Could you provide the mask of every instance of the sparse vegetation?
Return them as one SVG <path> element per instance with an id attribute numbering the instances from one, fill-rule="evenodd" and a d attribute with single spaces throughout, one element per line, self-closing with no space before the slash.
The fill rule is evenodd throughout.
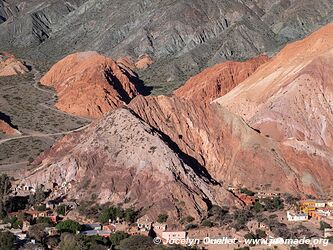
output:
<path id="1" fill-rule="evenodd" d="M 161 223 L 165 223 L 167 221 L 168 217 L 168 215 L 166 214 L 159 214 L 157 220 L 157 222 Z"/>

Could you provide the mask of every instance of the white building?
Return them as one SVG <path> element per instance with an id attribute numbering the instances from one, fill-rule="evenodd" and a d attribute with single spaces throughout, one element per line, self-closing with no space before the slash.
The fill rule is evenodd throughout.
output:
<path id="1" fill-rule="evenodd" d="M 302 213 L 297 213 L 289 211 L 287 211 L 287 217 L 288 221 L 307 221 L 308 219 L 308 214 Z"/>

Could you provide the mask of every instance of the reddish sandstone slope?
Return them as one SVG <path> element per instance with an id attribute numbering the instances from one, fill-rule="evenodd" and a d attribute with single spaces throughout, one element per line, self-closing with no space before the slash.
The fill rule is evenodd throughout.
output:
<path id="1" fill-rule="evenodd" d="M 253 189 L 262 185 L 270 185 L 273 191 L 278 189 L 282 192 L 307 193 L 318 194 L 332 193 L 333 159 L 326 151 L 313 148 L 309 149 L 299 144 L 281 144 L 260 134 L 248 126 L 242 119 L 226 110 L 218 104 L 206 104 L 200 105 L 188 100 L 182 100 L 175 97 L 171 98 L 162 96 L 156 97 L 144 97 L 138 96 L 129 105 L 141 118 L 153 127 L 163 132 L 184 152 L 192 157 L 202 165 L 214 179 L 225 185 L 230 184 L 243 186 L 244 185 Z"/>
<path id="2" fill-rule="evenodd" d="M 185 85 L 175 91 L 174 95 L 182 98 L 189 99 L 199 102 L 209 102 L 219 97 L 223 96 L 255 72 L 262 64 L 266 63 L 270 59 L 266 56 L 261 56 L 244 62 L 228 62 L 222 63 L 206 69 L 197 75 L 189 79 L 185 84 Z"/>
<path id="3" fill-rule="evenodd" d="M 49 72 L 41 79 L 41 83 L 45 85 L 54 87 L 58 94 L 58 101 L 55 106 L 63 111 L 80 116 L 95 118 L 99 118 L 105 113 L 122 105 L 129 102 L 138 92 L 134 84 L 138 80 L 135 74 L 130 70 L 120 66 L 111 59 L 99 54 L 96 52 L 83 52 L 70 55 L 66 57 L 53 66 Z"/>
<path id="4" fill-rule="evenodd" d="M 29 72 L 29 70 L 26 65 L 12 55 L 8 53 L 4 52 L 0 52 L 0 76 L 11 76 L 15 75 L 22 74 Z"/>
<path id="5" fill-rule="evenodd" d="M 120 108 L 110 113 L 105 117 L 89 127 L 86 131 L 65 137 L 37 160 L 38 166 L 24 182 L 29 185 L 44 184 L 49 188 L 55 183 L 65 188 L 51 195 L 66 195 L 70 198 L 87 201 L 92 199 L 93 195 L 97 196 L 96 203 L 112 202 L 114 204 L 122 204 L 128 207 L 134 206 L 138 209 L 145 208 L 145 212 L 156 219 L 159 214 L 164 212 L 174 219 L 189 215 L 199 218 L 212 204 L 227 205 L 233 204 L 230 194 L 217 183 L 197 165 L 189 165 L 188 159 L 181 154 L 178 149 L 168 142 L 167 138 L 140 119 L 128 109 Z"/>
<path id="6" fill-rule="evenodd" d="M 231 111 L 241 116 L 253 127 L 260 130 L 264 134 L 281 141 L 288 139 L 313 143 L 319 147 L 326 147 L 333 151 L 333 37 L 333 24 L 329 24 L 311 35 L 305 39 L 288 45 L 276 56 L 241 84 L 226 95 L 215 101 Z"/>
<path id="7" fill-rule="evenodd" d="M 8 135 L 15 135 L 20 134 L 19 131 L 14 128 L 6 122 L 0 119 L 0 132 L 1 132 Z"/>

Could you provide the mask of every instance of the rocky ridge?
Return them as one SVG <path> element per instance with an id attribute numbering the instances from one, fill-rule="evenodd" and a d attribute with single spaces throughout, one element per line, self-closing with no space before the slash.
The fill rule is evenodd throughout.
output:
<path id="1" fill-rule="evenodd" d="M 188 165 L 188 159 L 175 147 L 168 140 L 165 136 L 144 122 L 128 109 L 120 108 L 110 113 L 83 132 L 64 137 L 49 150 L 40 156 L 34 163 L 38 166 L 24 182 L 29 185 L 35 185 L 35 183 L 46 184 L 46 187 L 52 187 L 53 182 L 63 186 L 70 183 L 69 191 L 66 193 L 68 197 L 80 200 L 90 200 L 93 194 L 97 196 L 97 203 L 111 202 L 115 204 L 122 204 L 126 207 L 133 207 L 143 210 L 155 219 L 162 212 L 166 212 L 174 219 L 189 215 L 200 218 L 212 204 L 229 205 L 235 203 L 229 194 L 205 172 L 197 166 Z"/>
<path id="2" fill-rule="evenodd" d="M 54 65 L 46 75 L 40 79 L 41 84 L 54 87 L 57 92 L 58 99 L 55 105 L 58 109 L 75 115 L 93 118 L 100 118 L 104 113 L 128 103 L 132 98 L 138 94 L 138 89 L 144 87 L 141 83 L 134 72 L 109 58 L 94 52 L 80 52 L 66 57 Z"/>
<path id="3" fill-rule="evenodd" d="M 227 62 L 215 65 L 204 70 L 198 74 L 191 78 L 181 87 L 174 92 L 174 95 L 183 98 L 197 102 L 210 102 L 226 94 L 256 71 L 262 64 L 266 63 L 270 59 L 266 56 L 262 56 L 255 58 L 251 59 L 244 62 Z"/>
<path id="4" fill-rule="evenodd" d="M 244 118 L 249 125 L 259 130 L 264 134 L 277 140 L 282 141 L 287 139 L 314 143 L 321 147 L 326 147 L 333 150 L 333 82 L 331 78 L 333 71 L 333 66 L 332 62 L 333 54 L 333 24 L 329 24 L 303 40 L 291 44 L 287 46 L 278 54 L 251 76 L 231 91 L 226 95 L 216 100 L 216 102 Z"/>
<path id="5" fill-rule="evenodd" d="M 265 53 L 270 54 L 274 53 L 282 46 L 289 41 L 303 37 L 327 22 L 333 20 L 332 12 L 333 4 L 330 0 L 316 1 L 309 0 L 299 1 L 281 0 L 267 1 L 257 0 L 253 1 L 245 0 L 219 1 L 211 0 L 203 2 L 196 0 L 190 2 L 169 0 L 158 1 L 144 0 L 126 1 L 90 0 L 50 1 L 52 0 L 13 1 L 9 6 L 2 0 L 0 10 L 3 22 L 0 26 L 0 35 L 1 47 L 17 49 L 27 56 L 39 60 L 51 60 L 55 61 L 74 51 L 85 51 L 89 50 L 100 51 L 115 59 L 127 56 L 135 58 L 148 54 L 155 63 L 148 70 L 140 73 L 147 83 L 161 87 L 168 85 L 160 92 L 167 92 L 175 86 L 178 86 L 191 76 L 208 66 L 227 60 L 247 59 Z"/>

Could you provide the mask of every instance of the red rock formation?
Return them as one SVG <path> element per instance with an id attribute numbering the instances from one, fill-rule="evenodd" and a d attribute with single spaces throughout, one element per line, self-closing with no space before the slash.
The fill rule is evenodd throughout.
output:
<path id="1" fill-rule="evenodd" d="M 329 24 L 303 40 L 291 44 L 287 46 L 268 63 L 263 66 L 254 74 L 247 79 L 241 84 L 226 95 L 215 101 L 226 107 L 231 111 L 240 115 L 253 127 L 260 130 L 262 133 L 280 141 L 288 139 L 292 139 L 300 141 L 306 141 L 317 144 L 318 147 L 325 146 L 333 150 L 333 82 L 332 78 L 333 72 L 333 24 Z"/>
<path id="2" fill-rule="evenodd" d="M 137 60 L 137 62 L 135 64 L 136 68 L 139 69 L 146 69 L 151 65 L 154 63 L 152 59 L 147 55 L 146 54 L 142 56 Z"/>
<path id="3" fill-rule="evenodd" d="M 145 121 L 153 127 L 170 137 L 173 142 L 178 145 L 181 150 L 195 159 L 203 166 L 213 178 L 225 184 L 244 185 L 253 189 L 262 185 L 270 185 L 273 191 L 278 188 L 281 192 L 287 192 L 321 194 L 332 193 L 332 183 L 333 173 L 331 169 L 333 165 L 332 158 L 327 152 L 314 148 L 311 152 L 298 144 L 284 143 L 279 143 L 260 134 L 251 128 L 239 117 L 230 113 L 218 104 L 207 104 L 199 105 L 188 100 L 183 100 L 161 96 L 157 97 L 143 97 L 139 96 L 132 101 L 129 106 Z"/>
<path id="4" fill-rule="evenodd" d="M 70 198 L 81 200 L 90 200 L 93 193 L 98 196 L 96 202 L 100 203 L 111 202 L 115 204 L 120 203 L 128 207 L 134 206 L 138 209 L 145 208 L 145 212 L 155 220 L 160 213 L 166 212 L 174 219 L 189 215 L 199 218 L 205 213 L 211 204 L 228 205 L 233 204 L 233 200 L 228 192 L 212 180 L 206 173 L 202 172 L 199 166 L 188 165 L 188 160 L 179 153 L 168 141 L 165 136 L 161 134 L 148 125 L 127 109 L 119 108 L 91 126 L 84 132 L 64 137 L 61 141 L 54 145 L 52 149 L 45 153 L 35 162 L 38 166 L 24 182 L 29 185 L 42 184 L 52 187 L 53 182 L 65 187 L 62 191 Z M 62 193 L 53 193 L 52 195 L 59 195 Z"/>
<path id="5" fill-rule="evenodd" d="M 0 132 L 1 132 L 8 135 L 15 135 L 19 134 L 18 130 L 17 130 L 4 121 L 0 119 Z"/>
<path id="6" fill-rule="evenodd" d="M 105 113 L 122 105 L 129 102 L 138 93 L 133 81 L 137 81 L 136 75 L 129 69 L 121 67 L 111 59 L 99 54 L 95 52 L 83 52 L 70 55 L 66 57 L 53 66 L 49 72 L 41 79 L 41 83 L 45 85 L 54 87 L 58 94 L 58 101 L 55 107 L 63 111 L 80 116 L 95 118 L 99 118 Z"/>
<path id="7" fill-rule="evenodd" d="M 129 56 L 120 58 L 117 61 L 118 64 L 124 65 L 124 66 L 133 70 L 136 69 L 142 69 L 142 70 L 146 69 L 155 62 L 146 54 L 144 54 L 135 61 L 132 57 Z"/>
<path id="8" fill-rule="evenodd" d="M 0 52 L 0 77 L 3 76 L 11 76 L 15 75 L 22 74 L 29 72 L 29 70 L 26 65 L 25 65 L 19 60 L 12 55 L 8 53 L 4 52 Z"/>
<path id="9" fill-rule="evenodd" d="M 228 62 L 222 63 L 206 69 L 197 75 L 188 80 L 185 85 L 175 91 L 173 95 L 198 102 L 209 102 L 219 97 L 223 96 L 255 72 L 262 64 L 266 63 L 270 59 L 266 56 L 262 56 L 243 62 Z"/>

